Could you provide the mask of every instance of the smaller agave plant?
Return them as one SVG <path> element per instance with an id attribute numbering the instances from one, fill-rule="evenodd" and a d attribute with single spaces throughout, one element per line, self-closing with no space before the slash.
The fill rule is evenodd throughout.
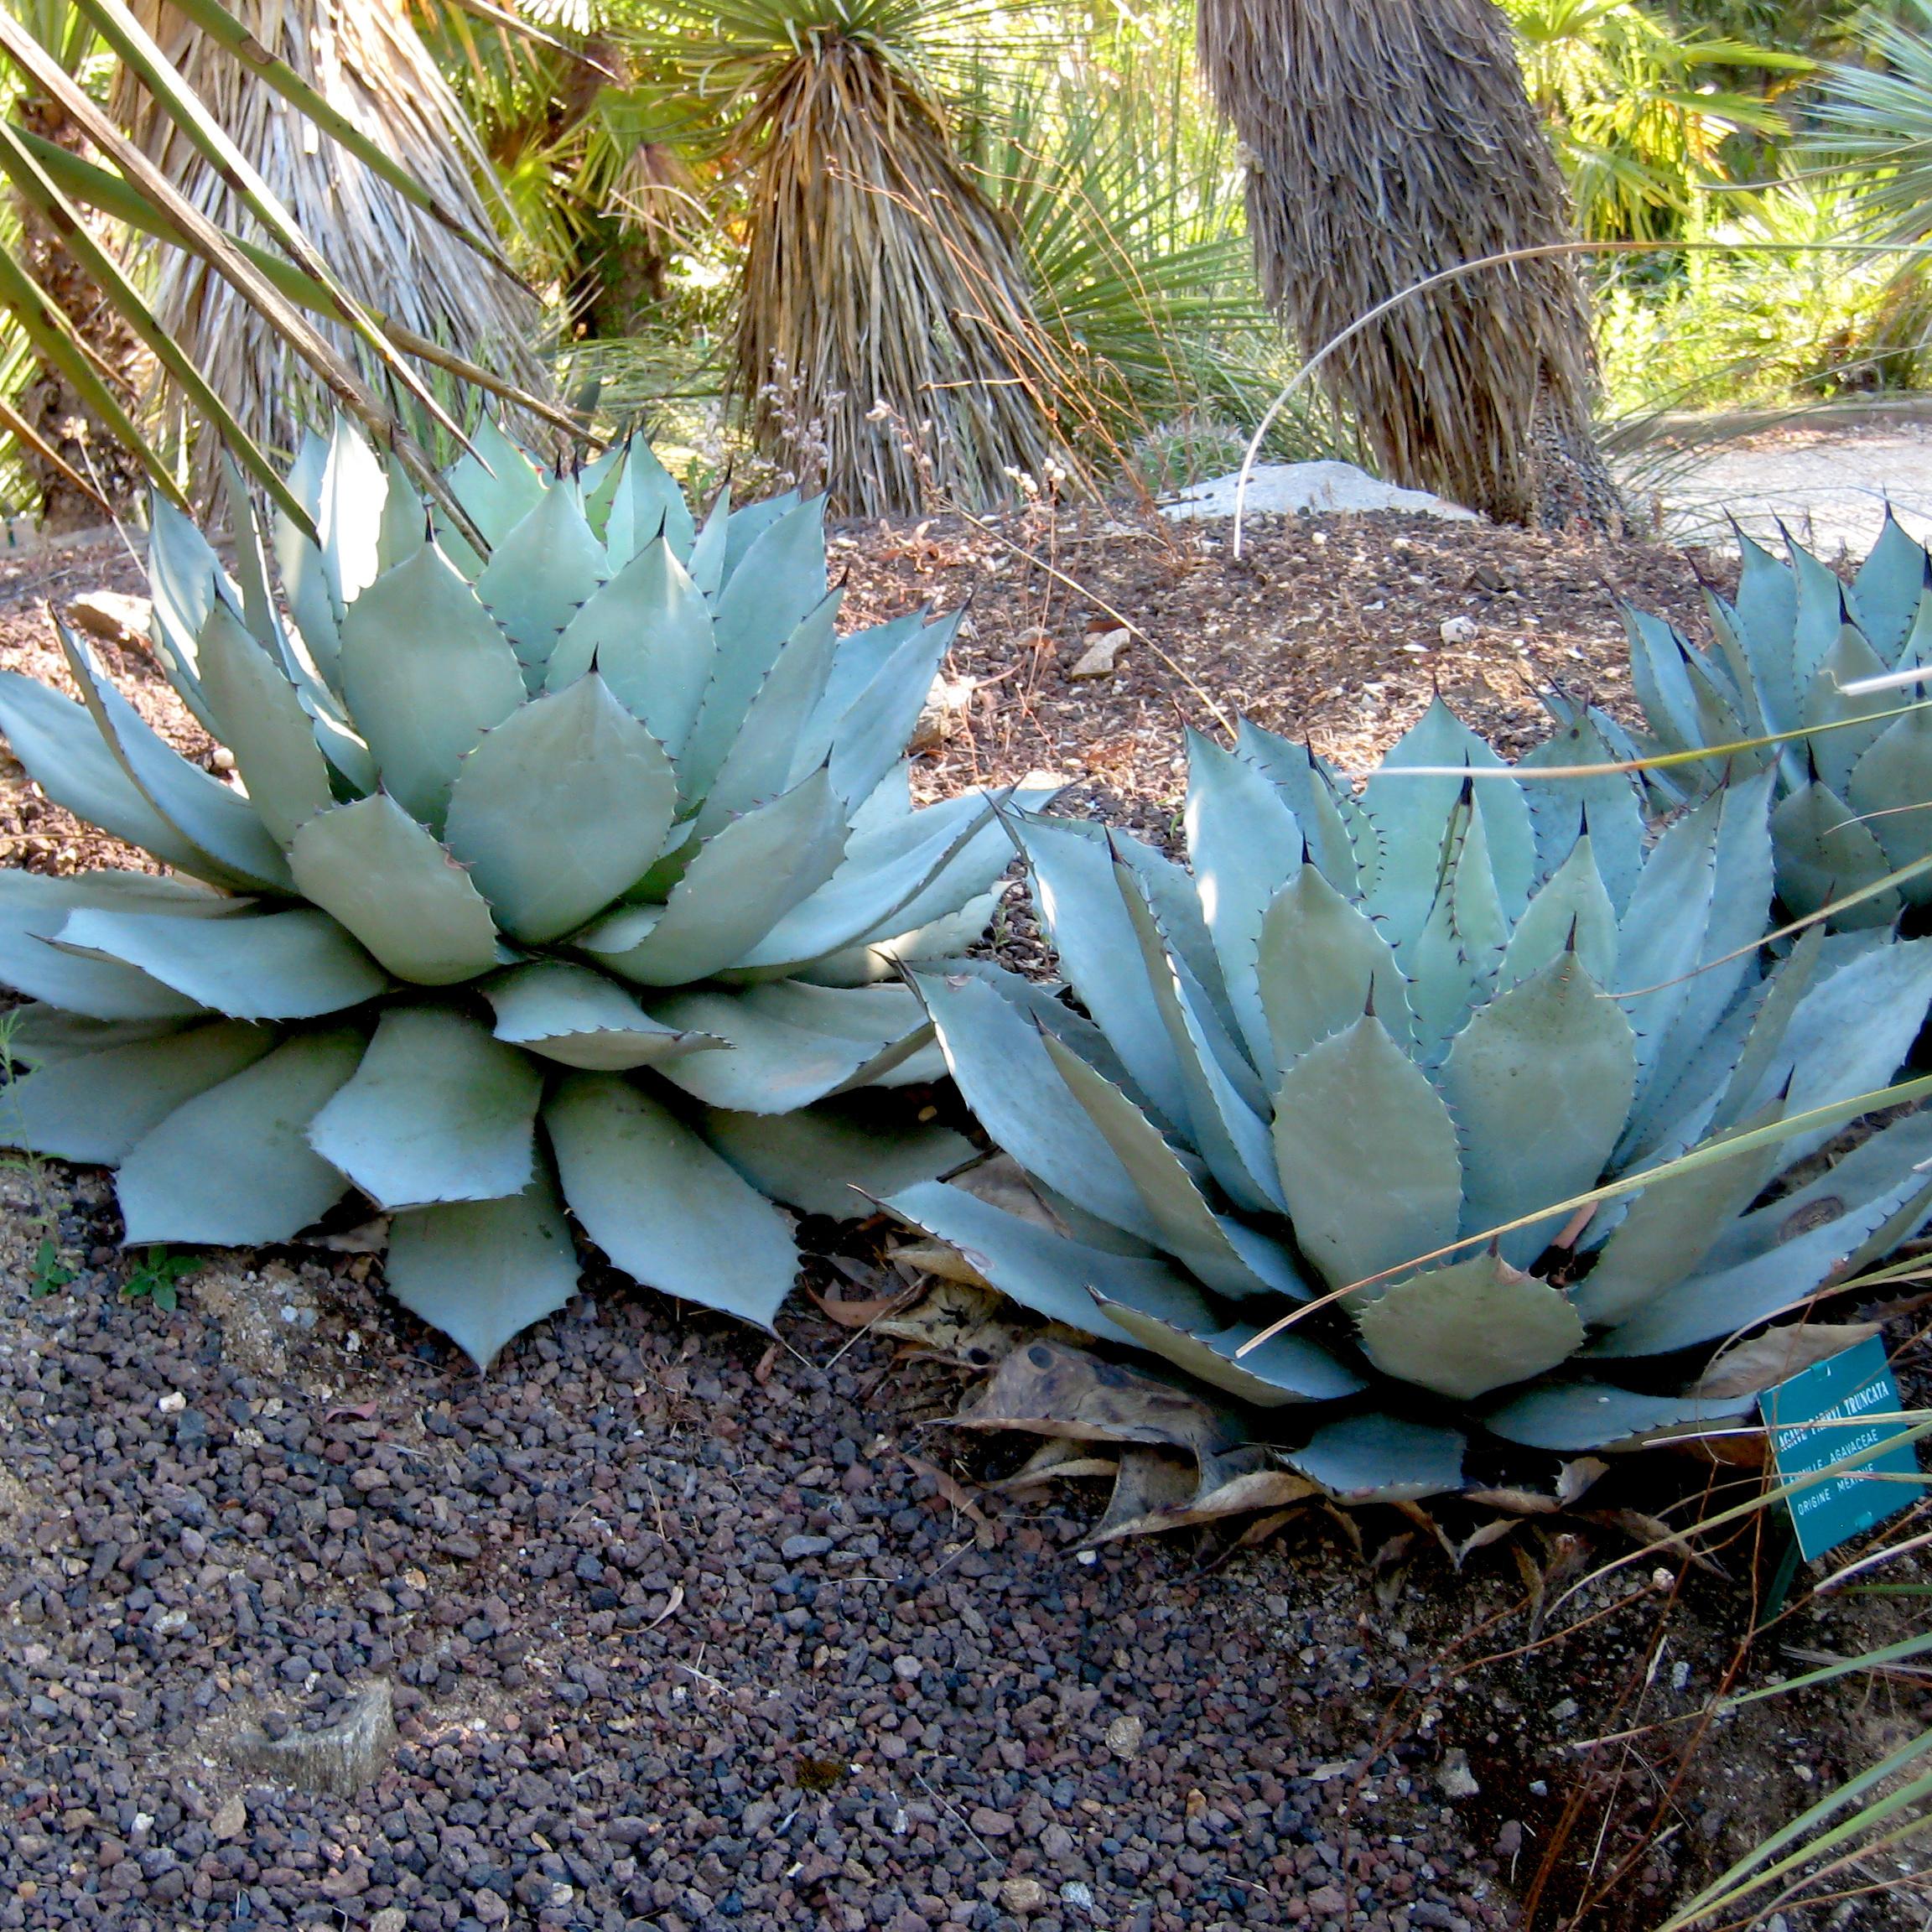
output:
<path id="1" fill-rule="evenodd" d="M 1715 646 L 1702 649 L 1659 618 L 1627 609 L 1633 689 L 1648 719 L 1649 733 L 1628 740 L 1601 713 L 1592 720 L 1623 756 L 1690 752 L 1768 735 L 1804 733 L 1779 746 L 1732 752 L 1649 775 L 1654 797 L 1667 809 L 1749 771 L 1774 770 L 1778 802 L 1771 821 L 1779 896 L 1793 914 L 1803 917 L 1932 854 L 1932 709 L 1911 708 L 1928 693 L 1919 686 L 1847 696 L 1846 686 L 1932 662 L 1932 562 L 1888 513 L 1877 543 L 1849 585 L 1793 541 L 1785 564 L 1741 533 L 1742 575 L 1734 603 L 1706 591 Z M 1932 869 L 1843 911 L 1836 922 L 1843 927 L 1889 925 L 1905 903 L 1932 904 Z M 1575 721 L 1575 707 L 1557 697 L 1550 708 L 1566 726 Z"/>
<path id="2" fill-rule="evenodd" d="M 1727 787 L 1685 813 L 1650 846 L 1633 786 L 1608 775 L 1539 781 L 1509 771 L 1438 702 L 1357 797 L 1319 757 L 1246 724 L 1232 753 L 1193 738 L 1186 821 L 1192 871 L 1100 827 L 1019 812 L 1011 819 L 1067 985 L 1036 984 L 979 959 L 912 971 L 963 1095 L 1032 1187 L 1030 1202 L 960 1181 L 916 1184 L 888 1203 L 1021 1304 L 1114 1343 L 1133 1344 L 1253 1405 L 1353 1404 L 1289 1460 L 1317 1482 L 1345 1467 L 1349 1495 L 1411 1497 L 1456 1487 L 1470 1422 L 1518 1444 L 1576 1452 L 1737 1410 L 1608 1379 L 1626 1361 L 1703 1346 L 1763 1320 L 1908 1236 L 1932 1212 L 1932 1113 L 1902 1117 L 1812 1176 L 1826 1132 L 1808 1130 L 1680 1171 L 1597 1209 L 1584 1227 L 1539 1211 L 1685 1153 L 1883 1087 L 1907 1054 L 1932 993 L 1932 943 L 1813 930 L 1766 970 L 1758 963 L 1772 891 L 1768 771 Z M 1347 1310 L 1338 1337 L 1311 1319 L 1237 1355 L 1284 1311 L 1331 1295 Z M 1607 750 L 1586 724 L 1524 763 L 1602 762 Z M 1530 1218 L 1500 1239 L 1429 1260 L 1462 1239 Z M 1405 776 L 1417 765 L 1488 776 Z"/>
<path id="3" fill-rule="evenodd" d="M 387 1278 L 393 1293 L 486 1365 L 507 1338 L 569 1297 L 579 1272 L 564 1208 L 618 1267 L 662 1290 L 768 1325 L 795 1275 L 792 1224 L 771 1202 L 832 1214 L 963 1157 L 959 1137 L 915 1119 L 889 1089 L 943 1075 L 927 1020 L 893 966 L 967 943 L 983 928 L 1011 845 L 980 795 L 913 810 L 903 750 L 955 622 L 915 615 L 839 636 L 818 502 L 787 496 L 734 509 L 722 493 L 700 527 L 645 442 L 633 440 L 580 475 L 548 475 L 487 422 L 449 480 L 491 555 L 439 524 L 347 429 L 307 442 L 290 479 L 322 542 L 283 520 L 273 532 L 285 618 L 238 487 L 239 584 L 190 522 L 158 503 L 151 541 L 154 645 L 180 698 L 234 758 L 234 785 L 183 759 L 145 724 L 81 640 L 62 636 L 82 704 L 20 674 L 0 674 L 0 731 L 48 797 L 160 860 L 169 872 L 0 873 L 0 979 L 32 1001 L 12 1017 L 8 1052 L 27 1071 L 0 1092 L 0 1140 L 49 1156 L 115 1165 L 127 1243 L 265 1244 L 292 1239 L 357 1189 L 392 1217 Z"/>

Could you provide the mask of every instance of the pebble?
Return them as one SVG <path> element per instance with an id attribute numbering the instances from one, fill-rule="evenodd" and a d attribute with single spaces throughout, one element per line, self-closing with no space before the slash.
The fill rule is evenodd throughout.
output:
<path id="1" fill-rule="evenodd" d="M 1022 1877 L 1005 1880 L 999 1887 L 999 1901 L 1008 1911 L 1017 1913 L 1033 1913 L 1046 1903 L 1048 1895 L 1044 1886 L 1031 1877 Z"/>
<path id="2" fill-rule="evenodd" d="M 1116 1758 L 1125 1760 L 1133 1758 L 1140 1752 L 1145 1729 L 1143 1721 L 1132 1714 L 1115 1717 L 1108 1726 L 1105 1735 L 1106 1748 Z"/>

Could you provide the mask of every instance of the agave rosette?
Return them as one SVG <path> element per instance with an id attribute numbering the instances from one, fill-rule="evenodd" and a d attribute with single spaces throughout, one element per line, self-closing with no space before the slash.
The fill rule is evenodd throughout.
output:
<path id="1" fill-rule="evenodd" d="M 1623 756 L 1696 752 L 1778 735 L 1800 734 L 1779 745 L 1736 750 L 1649 775 L 1654 797 L 1668 809 L 1747 771 L 1774 770 L 1777 801 L 1771 821 L 1779 896 L 1796 916 L 1808 916 L 1932 854 L 1932 710 L 1913 708 L 1926 693 L 1920 686 L 1847 695 L 1845 687 L 1932 662 L 1932 562 L 1888 512 L 1877 543 L 1849 584 L 1789 538 L 1786 564 L 1740 532 L 1741 576 L 1734 602 L 1706 590 L 1714 645 L 1701 648 L 1660 618 L 1627 608 L 1633 686 L 1645 714 L 1649 732 L 1627 739 L 1600 713 L 1592 721 Z M 1884 927 L 1898 917 L 1903 903 L 1932 904 L 1932 869 L 1864 899 L 1836 917 L 1841 927 Z M 1559 697 L 1550 707 L 1566 724 L 1575 709 Z"/>
<path id="2" fill-rule="evenodd" d="M 21 992 L 0 1139 L 50 1156 L 114 1165 L 127 1242 L 264 1244 L 293 1238 L 357 1189 L 392 1216 L 389 1288 L 480 1362 L 573 1292 L 579 1270 L 565 1208 L 616 1265 L 650 1285 L 768 1326 L 795 1274 L 789 1206 L 833 1214 L 959 1158 L 958 1137 L 914 1122 L 890 1089 L 942 1073 L 928 1022 L 894 963 L 965 944 L 983 927 L 1011 846 L 979 794 L 912 809 L 903 749 L 956 621 L 914 616 L 839 636 L 818 502 L 787 496 L 734 510 L 723 493 L 701 525 L 641 439 L 579 475 L 548 475 L 488 423 L 449 481 L 491 550 L 486 564 L 345 429 L 306 444 L 290 477 L 323 541 L 283 522 L 273 534 L 287 618 L 247 535 L 234 583 L 190 522 L 157 505 L 151 552 L 154 646 L 182 699 L 234 756 L 235 785 L 184 760 L 145 724 L 81 639 L 62 637 L 83 705 L 19 674 L 0 674 L 0 731 L 49 798 L 164 862 L 169 873 L 0 874 L 0 980 Z"/>
<path id="3" fill-rule="evenodd" d="M 1766 1190 L 1828 1138 L 1811 1129 L 1682 1170 L 1598 1208 L 1581 1229 L 1555 1213 L 1434 1261 L 1436 1251 L 1686 1153 L 1881 1088 L 1906 1056 L 1932 993 L 1932 943 L 1813 930 L 1766 971 L 1758 963 L 1772 891 L 1769 771 L 1732 785 L 1685 813 L 1649 844 L 1633 787 L 1622 777 L 1519 779 L 1437 702 L 1357 796 L 1312 754 L 1244 723 L 1233 752 L 1192 739 L 1186 823 L 1192 871 L 1098 825 L 1014 813 L 1036 901 L 1078 1006 L 990 963 L 958 959 L 912 972 L 962 1094 L 1038 1197 L 1018 1213 L 955 1182 L 916 1184 L 889 1203 L 1024 1305 L 1116 1343 L 1134 1343 L 1246 1402 L 1277 1408 L 1353 1400 L 1346 1419 L 1317 1431 L 1297 1465 L 1322 1482 L 1345 1461 L 1349 1494 L 1410 1497 L 1454 1486 L 1470 1420 L 1515 1443 L 1571 1452 L 1626 1441 L 1742 1409 L 1620 1384 L 1619 1363 L 1706 1345 L 1764 1318 L 1905 1238 L 1932 1210 L 1932 1113 L 1902 1117 L 1775 1199 Z M 1585 723 L 1526 763 L 1601 762 L 1606 749 Z M 1337 1337 L 1313 1319 L 1239 1353 L 1283 1312 L 1331 1294 Z"/>

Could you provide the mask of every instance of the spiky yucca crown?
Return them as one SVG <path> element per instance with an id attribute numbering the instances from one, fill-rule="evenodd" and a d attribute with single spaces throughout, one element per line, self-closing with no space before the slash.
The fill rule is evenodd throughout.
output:
<path id="1" fill-rule="evenodd" d="M 1099 827 L 1017 814 L 1034 896 L 1084 1019 L 1052 993 L 984 962 L 953 960 L 913 974 L 963 1094 L 1039 1196 L 1018 1215 L 959 1184 L 921 1183 L 892 1199 L 900 1215 L 965 1250 L 994 1285 L 1048 1316 L 1143 1348 L 1248 1401 L 1273 1407 L 1363 1397 L 1376 1408 L 1316 1432 L 1304 1472 L 1325 1483 L 1345 1462 L 1349 1494 L 1410 1497 L 1456 1486 L 1464 1437 L 1446 1404 L 1514 1442 L 1565 1451 L 1599 1446 L 1741 1407 L 1633 1392 L 1567 1365 L 1676 1351 L 1745 1328 L 1909 1235 L 1932 1209 L 1932 1114 L 1895 1120 L 1818 1177 L 1760 1207 L 1766 1184 L 1820 1149 L 1817 1130 L 1704 1165 L 1597 1209 L 1581 1231 L 1538 1211 L 1718 1140 L 1882 1088 L 1906 1055 L 1932 994 L 1932 943 L 1811 932 L 1766 973 L 1757 964 L 1772 888 L 1768 771 L 1730 787 L 1680 817 L 1651 845 L 1628 778 L 1519 779 L 1437 702 L 1357 797 L 1319 757 L 1245 724 L 1234 752 L 1192 740 L 1187 821 L 1192 872 Z M 1348 1291 L 1345 1339 L 1300 1326 L 1237 1360 L 1263 1324 L 1322 1294 Z M 1607 750 L 1585 724 L 1531 756 L 1525 766 L 1602 763 Z M 1521 1218 L 1526 1225 L 1435 1260 L 1438 1249 Z"/>
<path id="2" fill-rule="evenodd" d="M 912 616 L 840 636 L 817 502 L 786 496 L 734 510 L 723 491 L 700 528 L 644 441 L 630 442 L 578 475 L 547 475 L 487 422 L 449 481 L 491 551 L 486 563 L 392 478 L 346 428 L 305 444 L 290 479 L 322 541 L 283 521 L 273 534 L 287 618 L 277 605 L 253 528 L 243 529 L 236 584 L 190 522 L 158 505 L 151 548 L 155 646 L 180 698 L 234 757 L 237 786 L 188 763 L 145 724 L 80 639 L 62 636 L 82 706 L 19 674 L 0 674 L 0 731 L 50 799 L 161 860 L 171 873 L 0 874 L 0 979 L 33 1000 L 13 1021 L 3 1140 L 48 1155 L 114 1164 L 128 1242 L 265 1243 L 290 1239 L 357 1188 L 392 1214 L 390 1289 L 481 1362 L 573 1292 L 579 1270 L 564 1207 L 615 1264 L 648 1284 L 768 1326 L 795 1273 L 790 1224 L 766 1197 L 833 1214 L 961 1158 L 958 1136 L 901 1117 L 887 1089 L 939 1073 L 929 1025 L 908 989 L 882 979 L 898 960 L 959 947 L 982 930 L 1011 845 L 980 794 L 912 810 L 903 749 L 957 621 Z"/>

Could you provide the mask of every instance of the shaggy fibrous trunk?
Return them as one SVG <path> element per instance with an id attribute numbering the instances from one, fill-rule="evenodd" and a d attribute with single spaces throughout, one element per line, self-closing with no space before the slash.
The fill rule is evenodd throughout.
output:
<path id="1" fill-rule="evenodd" d="M 536 392 L 549 387 L 531 348 L 541 319 L 535 300 L 288 106 L 248 69 L 205 38 L 164 0 L 136 0 L 135 12 L 347 288 L 392 319 Z M 230 0 L 231 12 L 267 47 L 409 171 L 449 213 L 482 234 L 491 226 L 476 184 L 490 172 L 474 133 L 397 0 Z M 153 299 L 156 312 L 255 439 L 286 449 L 319 400 L 304 368 L 286 351 L 273 325 L 196 257 L 168 249 L 158 259 Z M 267 240 L 232 190 L 138 83 L 123 74 L 114 102 L 118 117 L 186 196 L 216 224 L 254 242 Z M 349 330 L 321 324 L 345 352 L 354 347 Z"/>
<path id="2" fill-rule="evenodd" d="M 735 386 L 759 449 L 807 487 L 828 483 L 835 509 L 868 515 L 912 513 L 940 500 L 979 510 L 1075 468 L 1055 428 L 1056 400 L 1066 387 L 1055 351 L 1037 317 L 1018 247 L 956 156 L 938 110 L 871 46 L 820 36 L 789 63 L 761 97 L 744 134 L 756 156 L 746 256 L 735 346 Z"/>
<path id="3" fill-rule="evenodd" d="M 63 310 L 94 356 L 99 372 L 132 405 L 143 356 L 136 339 L 57 231 L 32 206 L 16 196 L 22 265 L 38 286 Z M 63 373 L 44 363 L 19 399 L 20 413 L 33 428 L 80 475 L 95 482 L 106 504 L 118 512 L 131 507 L 143 487 L 140 469 Z M 23 444 L 19 458 L 40 493 L 42 527 L 53 532 L 86 527 L 102 521 L 101 503 L 75 487 L 72 480 Z M 80 133 L 61 107 L 44 99 L 28 98 L 18 104 L 19 125 L 35 136 L 79 153 L 85 146 Z"/>
<path id="4" fill-rule="evenodd" d="M 1249 221 L 1265 293 L 1311 356 L 1378 304 L 1455 263 L 1572 238 L 1566 191 L 1545 134 L 1524 93 L 1504 18 L 1489 0 L 1199 0 L 1198 48 L 1210 87 L 1247 148 Z M 1584 295 L 1569 259 L 1549 257 L 1474 272 L 1406 301 L 1343 346 L 1322 366 L 1327 387 L 1353 410 L 1389 475 L 1513 523 L 1616 527 L 1622 507 L 1590 430 L 1594 361 Z"/>

